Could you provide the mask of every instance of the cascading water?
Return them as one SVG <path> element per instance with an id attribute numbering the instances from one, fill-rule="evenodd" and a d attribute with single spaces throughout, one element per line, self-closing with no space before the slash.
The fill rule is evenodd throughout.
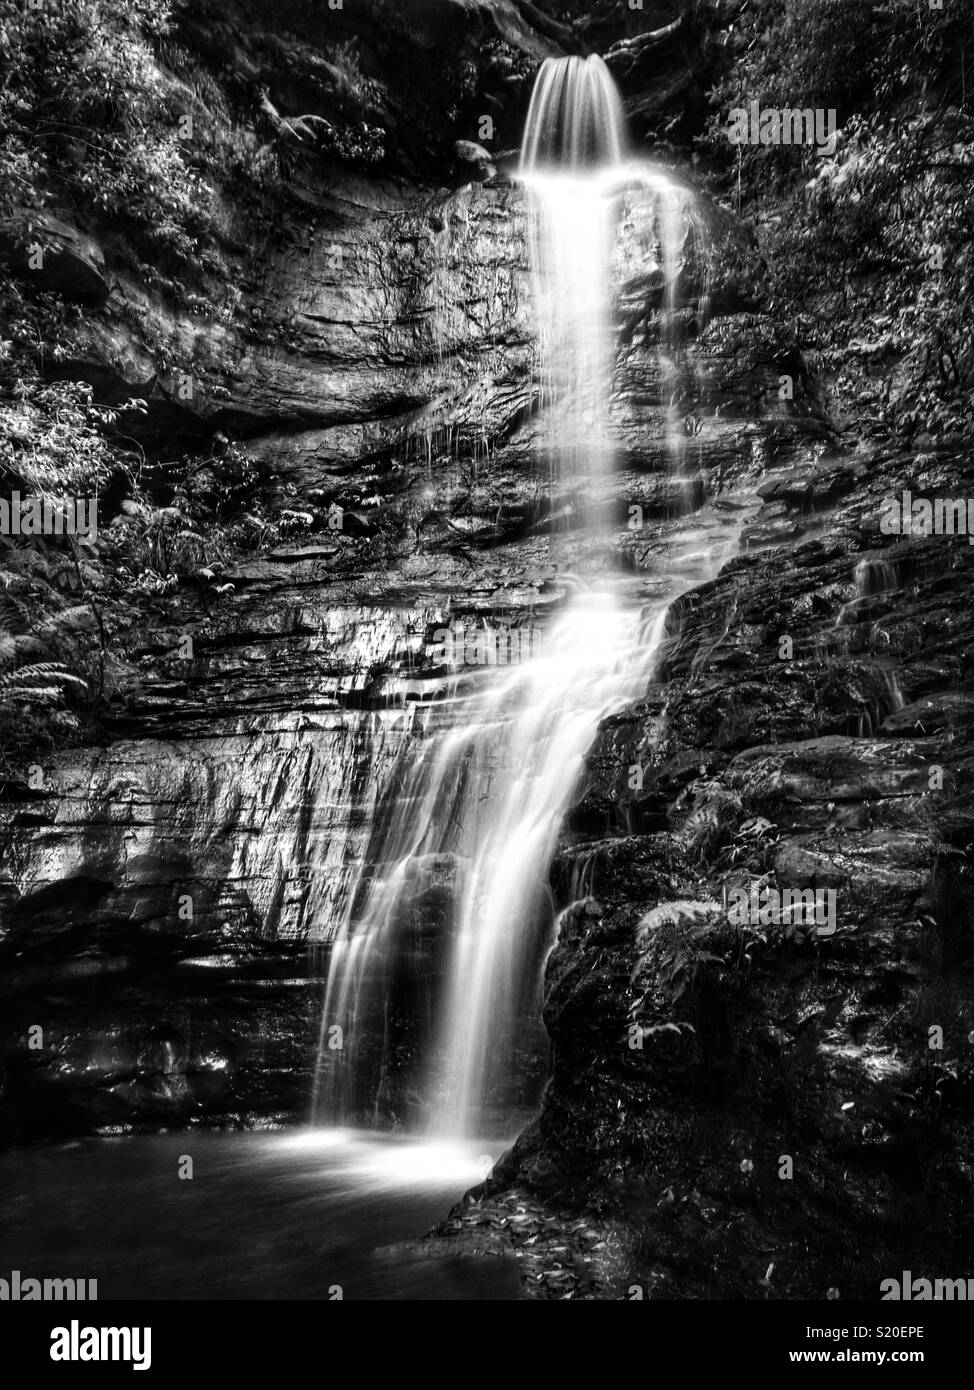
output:
<path id="1" fill-rule="evenodd" d="M 644 694 L 656 663 L 668 604 L 690 583 L 708 577 L 718 558 L 708 546 L 688 560 L 690 572 L 644 582 L 587 584 L 576 576 L 576 594 L 541 636 L 530 658 L 506 670 L 457 666 L 449 699 L 416 714 L 416 739 L 375 828 L 367 867 L 331 948 L 316 1088 L 316 1118 L 350 1122 L 394 1117 L 427 1133 L 457 1136 L 507 1132 L 520 1111 L 537 1101 L 543 1076 L 540 1006 L 541 970 L 554 923 L 547 878 L 560 827 L 583 774 L 584 756 L 603 717 Z M 651 203 L 661 287 L 659 349 L 667 437 L 671 429 L 667 353 L 690 196 L 649 167 L 625 163 L 622 107 L 610 74 L 600 58 L 548 60 L 539 73 L 527 123 L 520 174 L 527 195 L 533 295 L 539 326 L 541 394 L 554 476 L 576 533 L 588 538 L 574 549 L 604 573 L 611 551 L 605 513 L 613 471 L 611 403 L 614 352 L 610 289 L 614 238 L 624 190 L 638 189 Z M 336 1028 L 343 1045 L 329 1046 Z"/>
<path id="2" fill-rule="evenodd" d="M 875 601 L 896 592 L 902 585 L 903 579 L 899 567 L 881 556 L 866 556 L 858 562 L 854 574 L 856 592 L 853 598 L 842 604 L 836 616 L 834 631 L 824 644 L 827 655 L 830 645 L 838 645 L 845 655 L 853 651 L 870 653 L 879 672 L 884 690 L 884 698 L 858 718 L 858 736 L 872 736 L 885 717 L 904 708 L 907 701 L 902 689 L 895 660 L 882 645 L 890 641 L 880 622 L 868 610 L 875 607 Z"/>
<path id="3" fill-rule="evenodd" d="M 522 147 L 521 174 L 529 175 L 544 169 L 579 172 L 618 167 L 622 163 L 625 149 L 625 120 L 619 93 L 604 61 L 595 55 L 585 59 L 573 56 L 565 59 L 546 59 L 539 70 L 529 108 Z"/>
<path id="4" fill-rule="evenodd" d="M 624 123 L 618 92 L 602 59 L 573 57 L 563 60 L 546 60 L 539 73 L 528 114 L 519 175 L 528 195 L 528 233 L 533 292 L 538 323 L 543 401 L 558 405 L 548 431 L 553 480 L 569 492 L 574 518 L 590 525 L 598 519 L 595 507 L 601 477 L 611 470 L 612 454 L 608 418 L 611 384 L 609 281 L 613 207 L 598 183 L 602 171 L 622 164 Z"/>

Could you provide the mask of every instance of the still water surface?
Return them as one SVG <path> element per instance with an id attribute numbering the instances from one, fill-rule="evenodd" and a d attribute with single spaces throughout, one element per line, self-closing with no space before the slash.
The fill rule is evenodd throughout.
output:
<path id="1" fill-rule="evenodd" d="M 493 1300 L 518 1298 L 518 1267 L 511 1261 L 494 1258 L 444 1257 L 388 1247 L 416 1239 L 444 1216 L 465 1190 L 485 1177 L 487 1151 L 481 1145 L 392 1138 L 382 1134 L 341 1129 L 259 1134 L 188 1134 L 102 1139 L 20 1149 L 0 1155 L 0 1278 L 19 1268 L 22 1278 L 97 1278 L 99 1299 L 329 1299 L 332 1287 L 340 1284 L 345 1300 Z M 193 1157 L 193 1180 L 178 1179 L 182 1155 Z"/>

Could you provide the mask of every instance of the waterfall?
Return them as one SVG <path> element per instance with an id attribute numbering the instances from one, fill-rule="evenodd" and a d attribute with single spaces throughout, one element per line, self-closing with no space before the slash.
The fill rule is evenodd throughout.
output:
<path id="1" fill-rule="evenodd" d="M 528 195 L 528 236 L 533 294 L 538 324 L 543 404 L 553 407 L 548 445 L 554 481 L 568 491 L 576 520 L 590 525 L 598 519 L 595 506 L 600 478 L 612 470 L 612 450 L 607 414 L 611 383 L 609 289 L 613 207 L 598 181 L 602 170 L 620 166 L 623 148 L 623 116 L 618 94 L 603 60 L 596 57 L 546 60 L 538 74 L 528 115 L 520 165 L 520 181 Z"/>
<path id="2" fill-rule="evenodd" d="M 537 1103 L 544 1078 L 544 1037 L 540 1021 L 542 967 L 555 925 L 547 877 L 561 826 L 584 777 L 584 756 L 605 716 L 644 695 L 656 665 L 668 604 L 692 579 L 678 574 L 646 582 L 575 578 L 576 593 L 533 644 L 530 657 L 501 670 L 454 659 L 450 698 L 416 715 L 416 734 L 373 832 L 366 868 L 332 947 L 324 1001 L 315 1104 L 316 1118 L 347 1122 L 398 1121 L 427 1133 L 460 1136 L 510 1133 L 513 1119 Z M 586 552 L 604 575 L 611 550 L 605 510 L 614 469 L 610 402 L 615 348 L 611 285 L 616 227 L 634 187 L 650 202 L 656 271 L 662 276 L 659 345 L 661 380 L 672 389 L 666 354 L 686 226 L 688 195 L 651 167 L 626 163 L 622 105 L 605 63 L 595 57 L 546 60 L 537 79 L 526 128 L 520 174 L 527 200 L 533 300 L 539 327 L 539 379 L 555 488 L 570 497 L 574 530 L 593 541 Z M 692 554 L 693 579 L 708 577 L 716 557 L 709 548 Z M 660 407 L 669 439 L 671 412 L 665 398 Z"/>
<path id="3" fill-rule="evenodd" d="M 655 267 L 661 281 L 657 341 L 663 428 L 672 471 L 680 472 L 687 435 L 679 405 L 680 372 L 678 358 L 681 335 L 679 289 L 684 244 L 691 227 L 703 239 L 691 195 L 655 167 L 627 158 L 622 106 L 613 79 L 601 57 L 546 59 L 538 75 L 528 115 L 518 177 L 529 195 L 529 246 L 542 366 L 542 400 L 557 401 L 557 422 L 548 435 L 554 473 L 562 486 L 571 490 L 575 520 L 591 525 L 598 521 L 599 482 L 614 466 L 609 415 L 612 361 L 611 285 L 613 241 L 626 198 L 635 198 L 648 213 Z"/>

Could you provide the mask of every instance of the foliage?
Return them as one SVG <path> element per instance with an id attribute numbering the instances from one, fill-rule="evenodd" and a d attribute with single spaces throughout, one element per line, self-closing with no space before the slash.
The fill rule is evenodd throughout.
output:
<path id="1" fill-rule="evenodd" d="M 805 343 L 824 353 L 841 403 L 857 398 L 875 432 L 962 434 L 974 427 L 974 350 L 969 333 L 974 219 L 968 188 L 974 163 L 974 118 L 968 104 L 963 52 L 974 36 L 974 15 L 955 5 L 937 11 L 895 0 L 807 0 L 741 0 L 728 34 L 724 69 L 711 94 L 713 112 L 705 144 L 725 161 L 730 196 L 754 219 L 768 265 L 770 301 L 779 312 L 797 322 Z M 833 156 L 782 146 L 729 146 L 726 129 L 728 112 L 755 99 L 763 107 L 836 109 L 838 144 Z"/>
<path id="2" fill-rule="evenodd" d="M 72 673 L 61 663 L 50 662 L 24 665 L 0 675 L 0 705 L 24 698 L 41 702 L 59 699 L 64 686 L 73 684 L 86 688 L 86 682 Z"/>
<path id="3" fill-rule="evenodd" d="M 71 499 L 97 495 L 119 463 L 105 430 L 125 412 L 145 409 L 144 402 L 134 399 L 119 407 L 105 407 L 94 402 L 92 389 L 86 383 L 60 380 L 46 382 L 21 363 L 21 371 L 10 384 L 8 395 L 0 396 L 0 478 L 5 489 L 15 489 L 47 499 Z M 0 380 L 5 362 L 9 361 L 10 343 L 0 340 Z"/>
<path id="4" fill-rule="evenodd" d="M 760 815 L 747 819 L 736 828 L 730 842 L 722 846 L 715 860 L 716 866 L 722 870 L 746 866 L 756 871 L 766 866 L 769 858 L 775 854 L 779 841 L 776 825 Z"/>
<path id="5" fill-rule="evenodd" d="M 72 697 L 91 695 L 91 677 L 98 675 L 92 659 L 91 629 L 96 625 L 87 606 L 77 607 L 65 602 L 48 582 L 52 572 L 37 549 L 27 545 L 6 556 L 6 569 L 0 570 L 0 717 L 0 764 L 9 769 L 9 760 L 39 741 L 78 732 L 82 724 L 71 706 Z M 62 611 L 51 611 L 54 604 Z"/>
<path id="6" fill-rule="evenodd" d="M 325 62 L 334 77 L 338 108 L 330 119 L 323 116 L 317 118 L 316 132 L 319 148 L 325 153 L 348 163 L 369 165 L 379 163 L 386 154 L 384 128 L 369 118 L 381 109 L 382 93 L 379 84 L 363 74 L 357 40 L 348 39 L 325 50 Z"/>
<path id="7" fill-rule="evenodd" d="M 640 922 L 637 934 L 638 959 L 633 975 L 634 985 L 648 980 L 650 986 L 634 1007 L 633 1013 L 637 1014 L 659 984 L 674 1003 L 693 988 L 700 967 L 708 962 L 722 963 L 722 957 L 707 949 L 709 944 L 716 943 L 726 931 L 714 903 L 689 900 L 679 900 L 663 904 L 649 911 Z"/>
<path id="8" fill-rule="evenodd" d="M 188 261 L 200 251 L 199 233 L 208 225 L 212 191 L 189 159 L 190 145 L 180 137 L 179 120 L 187 103 L 159 66 L 155 45 L 172 27 L 170 0 L 131 0 L 122 7 L 105 0 L 65 0 L 33 10 L 9 0 L 0 0 L 0 45 L 8 77 L 0 88 L 0 218 L 21 240 L 37 233 L 37 212 L 67 208 L 86 216 L 137 227 L 154 249 Z"/>
<path id="9" fill-rule="evenodd" d="M 917 97 L 932 109 L 964 101 L 966 79 L 960 58 L 964 41 L 971 38 L 974 20 L 954 5 L 939 11 L 897 0 L 739 0 L 727 29 L 723 69 L 710 95 L 713 112 L 705 144 L 727 147 L 726 123 L 729 110 L 757 100 L 761 107 L 835 109 L 840 128 L 855 114 L 867 118 L 895 110 L 900 103 Z M 785 146 L 741 146 L 742 173 L 749 186 L 768 190 L 775 181 L 789 180 L 795 168 L 794 152 Z M 816 158 L 809 149 L 805 163 Z"/>

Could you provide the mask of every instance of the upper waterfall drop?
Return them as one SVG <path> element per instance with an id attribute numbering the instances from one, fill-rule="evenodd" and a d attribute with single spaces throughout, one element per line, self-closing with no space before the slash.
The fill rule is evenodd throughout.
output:
<path id="1" fill-rule="evenodd" d="M 625 157 L 625 117 L 617 87 L 603 59 L 593 54 L 584 60 L 576 56 L 545 60 L 536 79 L 526 123 L 519 172 L 526 177 L 554 169 L 577 171 L 619 166 Z"/>
<path id="2" fill-rule="evenodd" d="M 599 519 L 598 500 L 614 462 L 608 413 L 612 370 L 610 306 L 610 265 L 613 237 L 614 201 L 603 184 L 605 171 L 620 167 L 625 143 L 624 116 L 618 90 L 602 58 L 547 58 L 538 73 L 526 122 L 519 174 L 527 199 L 527 234 L 532 290 L 538 327 L 541 399 L 549 408 L 548 446 L 552 477 L 568 491 L 563 501 L 565 514 L 591 528 Z"/>
<path id="3" fill-rule="evenodd" d="M 616 348 L 612 313 L 617 235 L 621 223 L 639 225 L 641 245 L 659 279 L 656 350 L 661 424 L 670 472 L 685 480 L 688 433 L 682 405 L 688 369 L 683 348 L 688 320 L 699 320 L 707 298 L 707 286 L 694 311 L 682 300 L 685 250 L 691 239 L 706 254 L 706 237 L 693 191 L 647 160 L 631 158 L 621 96 L 606 63 L 596 56 L 546 59 L 538 73 L 527 117 L 517 176 L 527 195 L 527 239 L 541 360 L 540 391 L 542 405 L 549 407 L 548 445 L 553 477 L 568 490 L 564 511 L 589 529 L 605 521 L 605 481 L 615 468 L 611 408 Z"/>

